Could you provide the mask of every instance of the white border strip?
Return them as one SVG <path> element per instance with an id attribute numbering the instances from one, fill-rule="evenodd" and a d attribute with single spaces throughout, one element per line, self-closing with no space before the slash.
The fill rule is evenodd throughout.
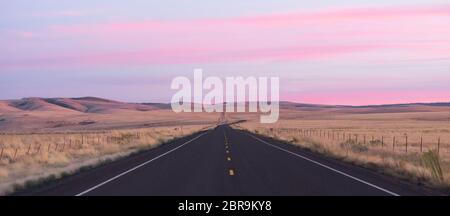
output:
<path id="1" fill-rule="evenodd" d="M 316 161 L 290 151 L 284 149 L 275 145 L 269 143 L 263 140 L 248 133 L 244 133 L 255 139 L 265 144 L 275 148 L 301 158 L 308 161 L 320 166 L 340 174 L 357 181 L 377 189 L 382 191 L 393 196 L 401 196 L 398 194 L 393 192 L 373 184 L 353 176 L 328 166 Z"/>
<path id="2" fill-rule="evenodd" d="M 179 146 L 164 153 L 141 164 L 134 167 L 111 178 L 86 190 L 82 192 L 75 195 L 76 196 L 82 196 L 114 180 L 131 172 L 135 170 L 164 156 L 188 144 L 202 136 L 208 132 L 208 131 L 205 132 L 184 143 Z"/>

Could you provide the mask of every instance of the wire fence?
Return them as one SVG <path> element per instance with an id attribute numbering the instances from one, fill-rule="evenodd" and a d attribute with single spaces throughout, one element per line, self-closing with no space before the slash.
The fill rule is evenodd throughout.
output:
<path id="1" fill-rule="evenodd" d="M 4 160 L 4 159 L 12 161 L 24 156 L 32 156 L 45 153 L 47 154 L 67 152 L 74 152 L 88 148 L 91 148 L 108 143 L 113 144 L 125 144 L 140 139 L 143 134 L 142 132 L 115 134 L 112 132 L 93 133 L 73 134 L 60 134 L 28 135 L 23 134 L 17 135 L 0 135 L 0 160 Z"/>
<path id="2" fill-rule="evenodd" d="M 204 124 L 202 125 L 189 125 L 173 127 L 134 129 L 106 131 L 87 132 L 32 133 L 0 134 L 0 162 L 13 162 L 21 158 L 32 157 L 41 155 L 62 154 L 72 155 L 81 154 L 87 154 L 95 152 L 112 152 L 118 149 L 128 149 L 137 148 L 136 142 L 143 146 L 155 143 L 161 143 L 169 139 L 177 137 L 181 137 L 196 131 L 200 131 L 207 130 L 213 126 Z"/>
<path id="3" fill-rule="evenodd" d="M 268 128 L 269 133 L 275 133 L 274 130 L 304 137 L 307 137 L 311 139 L 329 143 L 330 144 L 349 144 L 363 146 L 371 149 L 375 149 L 397 153 L 402 153 L 406 154 L 413 153 L 421 153 L 430 150 L 435 150 L 441 157 L 450 156 L 450 150 L 449 143 L 445 143 L 441 136 L 426 134 L 416 134 L 412 135 L 405 133 L 398 132 L 394 133 L 387 133 L 383 134 L 379 132 L 373 133 L 360 133 L 350 130 L 342 130 L 310 128 Z"/>

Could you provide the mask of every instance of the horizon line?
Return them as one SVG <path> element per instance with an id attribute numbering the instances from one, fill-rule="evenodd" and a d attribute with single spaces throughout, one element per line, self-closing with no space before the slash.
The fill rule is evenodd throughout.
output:
<path id="1" fill-rule="evenodd" d="M 284 102 L 298 104 L 312 105 L 319 106 L 330 106 L 353 107 L 377 106 L 402 105 L 406 105 L 435 104 L 439 104 L 450 103 L 450 101 L 443 101 L 423 102 L 425 101 L 407 102 L 395 103 L 375 104 L 377 103 L 371 104 L 354 105 L 346 104 L 337 104 L 315 103 L 301 102 L 286 100 L 279 100 L 278 103 Z M 25 97 L 12 99 L 0 99 L 0 101 L 4 101 L 19 100 L 36 98 L 41 99 L 52 99 L 56 98 L 69 99 L 73 99 L 94 98 L 124 103 L 141 104 L 151 103 L 156 104 L 171 104 L 171 102 L 154 102 L 150 101 L 136 102 L 124 100 L 107 98 L 94 96 L 89 96 L 67 97 L 42 97 L 33 96 L 29 97 Z M 233 101 L 233 103 L 253 103 L 266 102 L 268 101 Z M 196 104 L 190 100 L 186 102 Z M 212 105 L 207 103 L 201 103 L 203 104 Z M 230 103 L 228 102 L 222 102 L 225 103 Z"/>

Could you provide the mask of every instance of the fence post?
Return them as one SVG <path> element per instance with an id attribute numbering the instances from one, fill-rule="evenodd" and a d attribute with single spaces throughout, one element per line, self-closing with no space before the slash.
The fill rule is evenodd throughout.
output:
<path id="1" fill-rule="evenodd" d="M 30 153 L 31 147 L 32 144 L 30 144 L 28 148 L 27 153 L 28 155 Z"/>
<path id="2" fill-rule="evenodd" d="M 408 136 L 406 136 L 405 145 L 405 149 L 406 147 L 405 151 L 407 154 L 408 150 Z"/>
<path id="3" fill-rule="evenodd" d="M 40 153 L 40 151 L 42 143 L 40 143 L 38 147 L 37 153 Z"/>
<path id="4" fill-rule="evenodd" d="M 366 135 L 364 133 L 364 141 L 363 143 L 365 146 L 366 142 Z"/>
<path id="5" fill-rule="evenodd" d="M 381 147 L 384 148 L 384 136 L 382 136 L 382 138 Z"/>
<path id="6" fill-rule="evenodd" d="M 51 146 L 51 143 L 49 143 L 48 146 L 48 152 L 50 152 L 51 148 L 50 150 Z"/>
<path id="7" fill-rule="evenodd" d="M 343 146 L 345 146 L 346 152 L 346 157 L 348 157 L 349 153 L 349 144 L 347 143 Z M 344 139 L 345 139 L 345 138 L 344 137 Z"/>
<path id="8" fill-rule="evenodd" d="M 18 149 L 20 148 L 16 148 L 15 151 L 13 158 L 14 161 L 17 155 Z"/>
<path id="9" fill-rule="evenodd" d="M 358 141 L 358 134 L 356 134 L 355 137 L 355 142 L 357 145 Z"/>
<path id="10" fill-rule="evenodd" d="M 438 142 L 437 151 L 439 155 L 440 152 L 440 137 L 438 137 Z"/>
<path id="11" fill-rule="evenodd" d="M 4 148 L 2 147 L 0 155 L 0 160 L 1 160 L 3 156 Z"/>
<path id="12" fill-rule="evenodd" d="M 420 147 L 420 151 L 422 154 L 423 142 L 423 138 L 421 135 Z"/>
<path id="13" fill-rule="evenodd" d="M 393 150 L 395 153 L 395 135 L 393 138 Z"/>

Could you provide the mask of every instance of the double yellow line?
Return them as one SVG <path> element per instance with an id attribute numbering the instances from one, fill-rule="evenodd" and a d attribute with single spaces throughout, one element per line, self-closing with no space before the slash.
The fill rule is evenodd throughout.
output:
<path id="1" fill-rule="evenodd" d="M 222 133 L 224 134 L 225 144 L 225 148 L 227 156 L 226 158 L 228 162 L 231 162 L 231 155 L 230 155 L 231 153 L 229 149 L 229 144 L 228 139 L 225 133 L 225 131 Z M 229 168 L 228 172 L 229 176 L 234 176 L 235 174 L 235 170 L 231 168 Z"/>

